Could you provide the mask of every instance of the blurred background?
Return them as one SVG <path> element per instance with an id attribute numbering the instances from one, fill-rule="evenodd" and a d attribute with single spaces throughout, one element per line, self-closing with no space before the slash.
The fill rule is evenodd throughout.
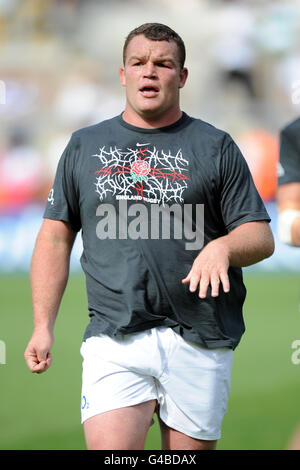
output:
<path id="1" fill-rule="evenodd" d="M 181 35 L 186 45 L 189 79 L 181 95 L 181 106 L 187 113 L 228 131 L 240 147 L 247 161 L 258 189 L 272 218 L 271 226 L 275 236 L 276 250 L 270 259 L 244 270 L 248 297 L 245 305 L 246 335 L 236 353 L 229 410 L 224 422 L 224 436 L 219 447 L 230 449 L 280 449 L 286 447 L 300 419 L 300 410 L 298 406 L 300 365 L 291 359 L 293 342 L 299 338 L 299 284 L 300 250 L 282 245 L 277 238 L 276 178 L 280 129 L 300 115 L 300 2 L 268 0 L 150 0 L 0 0 L 0 340 L 5 347 L 5 357 L 0 358 L 0 449 L 46 448 L 85 448 L 79 419 L 81 367 L 79 349 L 83 331 L 88 320 L 84 284 L 80 266 L 81 240 L 78 236 L 72 255 L 70 280 L 59 316 L 54 349 L 57 359 L 47 374 L 32 377 L 25 368 L 23 353 L 32 331 L 31 301 L 28 273 L 34 242 L 42 220 L 43 211 L 59 158 L 73 131 L 121 113 L 124 107 L 124 91 L 119 82 L 118 71 L 121 64 L 123 43 L 130 30 L 145 22 L 165 22 Z M 151 428 L 147 445 L 149 449 L 160 448 L 157 424 Z"/>

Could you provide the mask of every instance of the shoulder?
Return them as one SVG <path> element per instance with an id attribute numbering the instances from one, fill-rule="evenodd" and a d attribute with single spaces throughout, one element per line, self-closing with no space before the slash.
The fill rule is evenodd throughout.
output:
<path id="1" fill-rule="evenodd" d="M 96 137 L 104 133 L 110 132 L 111 129 L 117 124 L 118 120 L 118 116 L 111 118 L 96 124 L 81 128 L 73 132 L 71 137 L 71 141 L 75 143 L 76 142 L 82 141 Z"/>
<path id="2" fill-rule="evenodd" d="M 219 128 L 210 123 L 207 122 L 199 118 L 189 117 L 189 126 L 192 131 L 198 136 L 207 141 L 207 143 L 214 144 L 220 146 L 224 148 L 228 145 L 233 141 L 230 135 L 226 131 Z"/>

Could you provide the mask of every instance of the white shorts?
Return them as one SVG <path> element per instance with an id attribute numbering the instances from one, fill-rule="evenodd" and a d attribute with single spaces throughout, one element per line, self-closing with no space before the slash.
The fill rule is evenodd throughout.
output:
<path id="1" fill-rule="evenodd" d="M 193 342 L 186 341 L 170 328 L 160 327 L 138 333 L 124 335 L 120 334 L 113 338 L 104 335 L 89 338 L 83 343 L 80 351 L 83 359 L 81 410 L 81 423 L 93 416 L 110 410 L 134 405 L 154 399 L 158 402 L 160 419 L 170 427 L 196 439 L 215 440 L 220 438 L 222 421 L 227 408 L 233 352 L 230 348 L 207 349 Z"/>

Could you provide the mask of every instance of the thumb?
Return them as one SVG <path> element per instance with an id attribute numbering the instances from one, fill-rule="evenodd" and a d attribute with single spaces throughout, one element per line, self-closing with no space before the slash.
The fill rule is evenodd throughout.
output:
<path id="1" fill-rule="evenodd" d="M 39 362 L 43 362 L 47 360 L 48 355 L 49 351 L 44 349 L 40 349 L 42 350 L 37 350 L 37 358 Z"/>
<path id="2" fill-rule="evenodd" d="M 35 372 L 40 373 L 44 372 L 45 371 L 49 368 L 52 363 L 52 356 L 50 352 L 47 353 L 43 352 L 41 354 L 37 356 L 38 360 L 38 362 L 35 367 Z"/>

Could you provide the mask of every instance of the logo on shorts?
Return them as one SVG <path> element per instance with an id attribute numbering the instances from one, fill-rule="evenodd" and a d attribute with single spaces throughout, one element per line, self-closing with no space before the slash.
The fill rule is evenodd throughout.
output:
<path id="1" fill-rule="evenodd" d="M 82 410 L 87 409 L 89 409 L 89 401 L 88 403 L 87 399 L 85 395 L 82 396 L 81 408 Z"/>

